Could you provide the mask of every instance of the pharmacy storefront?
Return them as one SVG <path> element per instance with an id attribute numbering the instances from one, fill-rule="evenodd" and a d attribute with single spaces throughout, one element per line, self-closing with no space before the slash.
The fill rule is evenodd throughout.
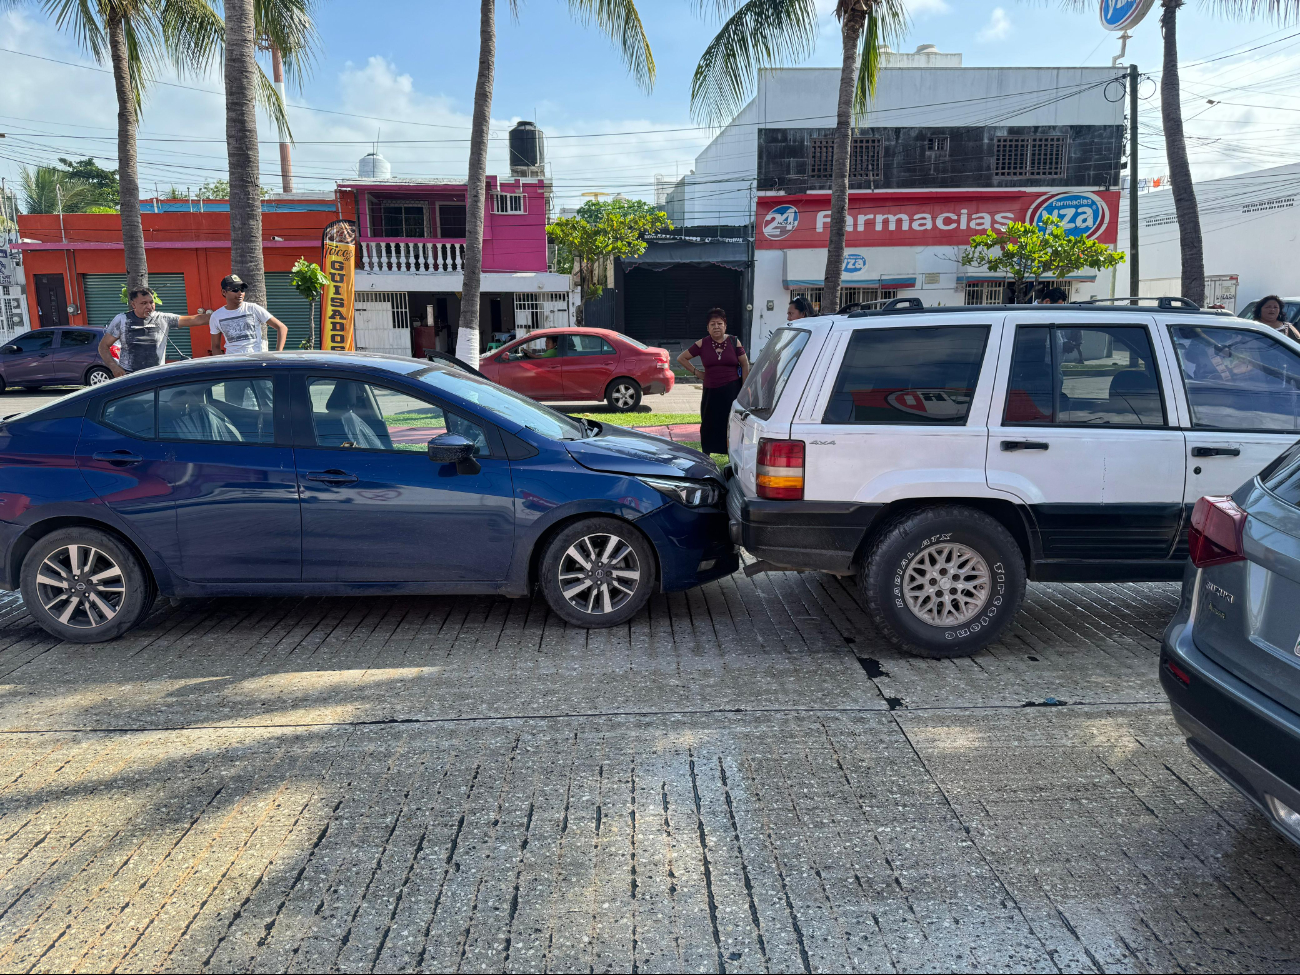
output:
<path id="1" fill-rule="evenodd" d="M 1006 279 L 963 266 L 959 258 L 972 236 L 1019 221 L 1040 223 L 1047 214 L 1059 218 L 1067 231 L 1115 245 L 1118 191 L 964 189 L 936 191 L 850 193 L 840 305 L 914 295 L 929 305 L 1001 303 Z M 787 305 L 794 296 L 804 295 L 819 309 L 827 252 L 830 194 L 760 196 L 757 201 L 752 345 L 760 349 L 772 331 L 786 320 Z M 1069 289 L 1073 298 L 1090 297 L 1095 289 L 1095 272 L 1086 270 L 1057 283 Z"/>

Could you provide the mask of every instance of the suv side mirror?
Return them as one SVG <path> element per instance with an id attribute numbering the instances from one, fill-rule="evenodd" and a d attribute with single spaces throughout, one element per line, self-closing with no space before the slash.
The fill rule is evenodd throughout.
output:
<path id="1" fill-rule="evenodd" d="M 445 433 L 429 441 L 427 446 L 429 458 L 432 462 L 440 464 L 455 463 L 458 474 L 477 474 L 482 468 L 474 458 L 475 444 L 463 436 L 450 433 Z"/>

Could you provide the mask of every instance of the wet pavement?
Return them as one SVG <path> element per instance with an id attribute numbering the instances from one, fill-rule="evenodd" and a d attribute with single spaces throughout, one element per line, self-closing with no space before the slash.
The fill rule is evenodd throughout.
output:
<path id="1" fill-rule="evenodd" d="M 575 631 L 552 616 L 541 601 L 473 598 L 195 600 L 161 605 L 141 631 L 97 648 L 54 643 L 12 598 L 0 605 L 0 961 L 3 971 L 977 971 L 1294 971 L 1300 963 L 1300 855 L 1184 747 L 1155 679 L 1159 634 L 1177 599 L 1173 585 L 1032 585 L 1025 611 L 1003 642 L 972 659 L 938 662 L 902 657 L 885 646 L 865 619 L 852 588 L 821 574 L 736 575 L 690 593 L 657 598 L 632 624 L 612 631 Z"/>

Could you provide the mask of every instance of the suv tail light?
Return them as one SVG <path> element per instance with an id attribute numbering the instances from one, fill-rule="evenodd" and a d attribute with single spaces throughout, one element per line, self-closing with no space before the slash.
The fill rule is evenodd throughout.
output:
<path id="1" fill-rule="evenodd" d="M 804 467 L 805 445 L 802 440 L 780 440 L 761 438 L 758 445 L 757 468 L 757 494 L 760 499 L 781 500 L 802 500 L 804 492 Z"/>
<path id="2" fill-rule="evenodd" d="M 1189 530 L 1189 553 L 1194 565 L 1199 568 L 1245 560 L 1242 538 L 1247 514 L 1228 496 L 1207 496 L 1199 499 L 1194 507 Z"/>

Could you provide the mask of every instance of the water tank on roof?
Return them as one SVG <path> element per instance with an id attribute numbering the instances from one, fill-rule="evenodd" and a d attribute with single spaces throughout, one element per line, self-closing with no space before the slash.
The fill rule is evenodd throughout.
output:
<path id="1" fill-rule="evenodd" d="M 358 176 L 362 178 L 379 179 L 389 178 L 391 174 L 391 167 L 388 161 L 381 155 L 376 152 L 371 152 L 362 157 L 358 164 Z"/>
<path id="2" fill-rule="evenodd" d="M 520 121 L 513 126 L 509 133 L 509 156 L 511 176 L 515 178 L 541 178 L 545 176 L 544 140 L 543 133 L 532 121 Z"/>
<path id="3" fill-rule="evenodd" d="M 920 54 L 940 53 L 935 44 L 925 43 L 927 44 L 922 44 L 917 47 L 915 53 Z"/>

